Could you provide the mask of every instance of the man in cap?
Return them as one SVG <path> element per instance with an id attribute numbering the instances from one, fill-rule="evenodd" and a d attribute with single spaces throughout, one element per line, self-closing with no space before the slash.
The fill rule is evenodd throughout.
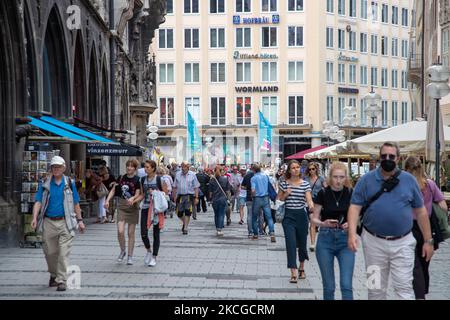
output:
<path id="1" fill-rule="evenodd" d="M 79 203 L 79 196 L 74 181 L 64 175 L 66 168 L 65 160 L 62 157 L 56 156 L 51 159 L 51 173 L 47 179 L 39 185 L 38 191 L 35 198 L 36 201 L 33 208 L 32 228 L 43 233 L 43 248 L 50 275 L 49 287 L 57 287 L 57 291 L 65 291 L 66 289 L 68 259 L 75 234 L 75 230 L 79 229 L 82 234 L 84 232 L 85 226 L 82 219 L 81 210 Z"/>

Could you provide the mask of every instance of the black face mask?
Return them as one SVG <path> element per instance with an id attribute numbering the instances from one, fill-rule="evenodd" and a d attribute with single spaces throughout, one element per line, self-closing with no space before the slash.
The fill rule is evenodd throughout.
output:
<path id="1" fill-rule="evenodd" d="M 391 172 L 391 171 L 395 170 L 396 166 L 396 165 L 395 161 L 386 159 L 381 161 L 381 166 L 383 170 L 387 172 Z"/>

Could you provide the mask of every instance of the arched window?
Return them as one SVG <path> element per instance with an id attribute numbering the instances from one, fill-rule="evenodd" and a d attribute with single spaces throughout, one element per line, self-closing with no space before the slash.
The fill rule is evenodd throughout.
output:
<path id="1" fill-rule="evenodd" d="M 74 100 L 73 98 L 74 114 L 75 116 L 84 120 L 87 120 L 86 107 L 85 80 L 84 55 L 82 37 L 81 31 L 79 31 L 77 35 L 76 42 L 75 53 L 73 78 L 73 87 Z"/>
<path id="2" fill-rule="evenodd" d="M 106 61 L 104 58 L 103 62 L 102 73 L 102 78 L 101 99 L 101 116 L 100 114 L 101 121 L 101 125 L 104 127 L 108 127 L 109 123 L 109 86 L 108 75 L 106 67 Z"/>
<path id="3" fill-rule="evenodd" d="M 89 122 L 95 124 L 99 124 L 98 119 L 98 99 L 97 90 L 98 86 L 97 65 L 97 58 L 95 50 L 95 46 L 93 43 L 90 58 L 89 82 L 89 101 L 88 108 Z"/>

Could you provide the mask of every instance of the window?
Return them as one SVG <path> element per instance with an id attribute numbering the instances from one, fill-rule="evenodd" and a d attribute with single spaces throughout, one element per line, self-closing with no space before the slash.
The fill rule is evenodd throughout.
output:
<path id="1" fill-rule="evenodd" d="M 224 83 L 225 81 L 225 63 L 211 63 L 211 71 L 210 69 L 211 75 L 211 82 L 214 83 Z"/>
<path id="2" fill-rule="evenodd" d="M 334 0 L 327 0 L 327 5 L 326 9 L 327 13 L 334 13 Z"/>
<path id="3" fill-rule="evenodd" d="M 345 31 L 341 29 L 338 29 L 338 48 L 344 50 L 345 50 Z"/>
<path id="4" fill-rule="evenodd" d="M 371 67 L 371 85 L 374 86 L 378 86 L 377 75 L 377 71 L 378 73 L 377 67 Z"/>
<path id="5" fill-rule="evenodd" d="M 277 124 L 277 115 L 278 103 L 278 99 L 275 95 L 270 97 L 262 97 L 262 112 L 264 116 L 270 123 L 270 124 L 275 125 Z"/>
<path id="6" fill-rule="evenodd" d="M 398 105 L 397 101 L 392 101 L 392 126 L 397 126 L 398 124 Z"/>
<path id="7" fill-rule="evenodd" d="M 188 83 L 198 83 L 199 81 L 199 63 L 185 63 L 185 82 Z"/>
<path id="8" fill-rule="evenodd" d="M 326 120 L 329 121 L 333 121 L 334 117 L 334 107 L 333 96 L 327 96 L 327 109 Z"/>
<path id="9" fill-rule="evenodd" d="M 360 9 L 360 15 L 361 19 L 367 19 L 367 10 L 368 12 L 367 4 L 367 0 L 361 0 Z"/>
<path id="10" fill-rule="evenodd" d="M 408 25 L 408 9 L 404 8 L 402 8 L 402 26 L 403 26 L 407 27 Z"/>
<path id="11" fill-rule="evenodd" d="M 303 11 L 303 0 L 288 0 L 288 11 Z"/>
<path id="12" fill-rule="evenodd" d="M 442 65 L 445 66 L 449 66 L 449 29 L 443 29 L 441 33 L 441 43 L 442 43 L 441 47 Z"/>
<path id="13" fill-rule="evenodd" d="M 367 34 L 365 33 L 361 33 L 360 36 L 360 52 L 363 53 L 367 53 Z"/>
<path id="14" fill-rule="evenodd" d="M 338 123 L 341 125 L 343 121 L 344 113 L 345 102 L 345 98 L 341 97 L 339 97 L 338 100 Z"/>
<path id="15" fill-rule="evenodd" d="M 377 54 L 378 52 L 377 44 L 378 38 L 378 36 L 372 34 L 371 37 L 371 54 Z"/>
<path id="16" fill-rule="evenodd" d="M 408 40 L 402 40 L 402 58 L 408 58 Z"/>
<path id="17" fill-rule="evenodd" d="M 407 75 L 407 71 L 402 71 L 401 78 L 402 78 L 401 81 L 401 88 L 404 89 L 408 89 Z"/>
<path id="18" fill-rule="evenodd" d="M 340 84 L 344 84 L 345 82 L 345 64 L 338 64 L 338 81 Z"/>
<path id="19" fill-rule="evenodd" d="M 408 119 L 407 114 L 408 116 L 408 103 L 406 102 L 402 102 L 402 106 L 401 119 L 401 123 L 403 124 L 407 123 Z"/>
<path id="20" fill-rule="evenodd" d="M 289 26 L 288 29 L 288 46 L 291 47 L 299 47 L 303 46 L 303 27 L 299 26 L 297 27 L 293 26 Z"/>
<path id="21" fill-rule="evenodd" d="M 372 20 L 374 21 L 378 21 L 378 3 L 374 1 L 372 1 L 371 4 L 371 8 Z"/>
<path id="22" fill-rule="evenodd" d="M 185 120 L 186 118 L 186 125 L 187 123 L 187 118 L 188 120 L 187 112 L 189 112 L 195 121 L 197 125 L 200 125 L 201 123 L 200 101 L 200 97 L 186 97 L 185 100 L 185 105 L 186 115 Z"/>
<path id="23" fill-rule="evenodd" d="M 388 101 L 383 100 L 382 103 L 382 116 L 381 114 L 382 122 L 382 126 L 385 127 L 388 125 Z"/>
<path id="24" fill-rule="evenodd" d="M 352 64 L 350 64 L 349 67 L 349 84 L 356 84 L 356 65 Z"/>
<path id="25" fill-rule="evenodd" d="M 334 46 L 334 42 L 333 35 L 334 29 L 332 28 L 327 27 L 326 30 L 326 47 L 329 48 L 333 48 Z"/>
<path id="26" fill-rule="evenodd" d="M 345 0 L 338 0 L 338 14 L 341 15 L 345 15 Z"/>
<path id="27" fill-rule="evenodd" d="M 174 98 L 160 98 L 159 103 L 160 121 L 160 125 L 163 126 L 173 126 L 174 124 Z"/>
<path id="28" fill-rule="evenodd" d="M 167 63 L 161 63 L 159 66 L 159 70 L 160 78 L 159 76 L 160 82 L 161 83 L 173 83 L 174 81 L 174 64 L 170 63 L 166 64 Z"/>
<path id="29" fill-rule="evenodd" d="M 363 85 L 367 85 L 368 83 L 367 70 L 367 66 L 362 65 L 361 67 L 360 65 L 360 84 Z"/>
<path id="30" fill-rule="evenodd" d="M 360 102 L 360 112 L 361 126 L 365 126 L 367 125 L 367 121 L 366 108 L 367 103 L 365 99 L 361 99 Z"/>
<path id="31" fill-rule="evenodd" d="M 396 70 L 392 70 L 391 75 L 392 73 L 391 80 L 391 87 L 394 88 L 398 88 L 398 71 Z"/>
<path id="32" fill-rule="evenodd" d="M 356 32 L 352 31 L 350 31 L 349 34 L 349 50 L 356 51 Z"/>
<path id="33" fill-rule="evenodd" d="M 326 81 L 329 82 L 333 82 L 334 80 L 334 66 L 333 62 L 326 62 Z"/>
<path id="34" fill-rule="evenodd" d="M 236 31 L 236 47 L 239 48 L 247 48 L 251 47 L 251 28 L 237 28 Z"/>
<path id="35" fill-rule="evenodd" d="M 381 71 L 381 86 L 385 88 L 388 86 L 388 70 L 386 68 L 382 68 Z"/>
<path id="36" fill-rule="evenodd" d="M 262 47 L 266 48 L 269 47 L 276 47 L 277 45 L 277 28 L 275 27 L 263 27 L 262 30 Z M 289 41 L 291 40 L 291 36 L 289 33 Z"/>
<path id="37" fill-rule="evenodd" d="M 223 97 L 212 97 L 211 100 L 211 125 L 225 125 L 226 123 L 226 99 Z"/>
<path id="38" fill-rule="evenodd" d="M 393 57 L 397 57 L 398 55 L 398 39 L 396 38 L 392 38 L 391 53 L 391 54 Z"/>
<path id="39" fill-rule="evenodd" d="M 159 48 L 162 49 L 166 49 L 173 48 L 174 43 L 173 36 L 173 29 L 159 29 Z"/>
<path id="40" fill-rule="evenodd" d="M 392 24 L 394 25 L 398 25 L 398 7 L 394 6 L 392 6 Z"/>
<path id="41" fill-rule="evenodd" d="M 303 61 L 292 61 L 288 62 L 288 80 L 291 81 L 303 81 Z"/>
<path id="42" fill-rule="evenodd" d="M 166 0 L 166 8 L 167 14 L 173 14 L 173 0 Z"/>
<path id="43" fill-rule="evenodd" d="M 276 82 L 277 80 L 277 62 L 262 62 L 262 81 L 265 82 Z"/>
<path id="44" fill-rule="evenodd" d="M 349 16 L 352 17 L 356 17 L 356 0 L 349 0 Z"/>
<path id="45" fill-rule="evenodd" d="M 185 29 L 185 48 L 199 48 L 199 29 Z"/>
<path id="46" fill-rule="evenodd" d="M 225 29 L 223 28 L 213 28 L 211 29 L 210 30 L 210 44 L 211 48 L 225 48 Z"/>
<path id="47" fill-rule="evenodd" d="M 210 0 L 210 13 L 225 13 L 225 0 Z"/>
<path id="48" fill-rule="evenodd" d="M 237 125 L 250 125 L 251 123 L 251 97 L 238 97 L 236 101 L 237 101 L 236 105 L 237 109 L 237 122 L 236 120 Z"/>
<path id="49" fill-rule="evenodd" d="M 414 121 L 416 118 L 416 103 L 414 102 L 412 102 L 411 109 L 411 121 Z"/>
<path id="50" fill-rule="evenodd" d="M 264 12 L 276 12 L 277 10 L 277 0 L 261 0 L 262 2 L 261 7 L 261 11 Z"/>
<path id="51" fill-rule="evenodd" d="M 388 23 L 388 5 L 386 4 L 382 4 L 382 23 Z"/>
<path id="52" fill-rule="evenodd" d="M 251 63 L 249 62 L 245 62 L 241 63 L 237 63 L 236 66 L 236 82 L 250 82 L 251 80 Z"/>
<path id="53" fill-rule="evenodd" d="M 304 113 L 303 100 L 303 96 L 289 96 L 288 99 L 289 120 L 289 124 L 304 124 Z"/>
<path id="54" fill-rule="evenodd" d="M 388 37 L 386 36 L 382 36 L 381 39 L 381 54 L 385 56 L 388 55 Z"/>
<path id="55" fill-rule="evenodd" d="M 184 0 L 184 13 L 186 14 L 199 13 L 199 0 Z"/>
<path id="56" fill-rule="evenodd" d="M 251 0 L 236 0 L 236 12 L 240 13 L 251 12 Z"/>

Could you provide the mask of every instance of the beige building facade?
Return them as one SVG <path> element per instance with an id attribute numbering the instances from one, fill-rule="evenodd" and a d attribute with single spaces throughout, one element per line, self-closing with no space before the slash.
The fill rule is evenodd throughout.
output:
<path id="1" fill-rule="evenodd" d="M 409 121 L 417 116 L 408 91 L 407 68 L 413 0 L 368 1 L 364 0 L 325 0 L 317 1 L 295 0 L 168 0 L 168 11 L 165 22 L 156 33 L 151 50 L 156 53 L 158 110 L 151 116 L 150 123 L 159 127 L 157 144 L 169 159 L 191 159 L 194 153 L 206 162 L 249 163 L 255 161 L 273 161 L 312 147 L 333 142 L 322 134 L 322 123 L 326 120 L 332 121 L 346 131 L 350 138 L 373 131 L 372 122 L 365 110 L 364 96 L 373 89 L 382 96 L 381 111 L 375 120 L 375 130 Z M 261 151 L 258 135 L 259 110 L 273 126 L 272 152 Z M 191 113 L 198 127 L 202 148 L 191 153 L 187 145 L 187 109 Z M 357 127 L 343 126 L 344 109 L 348 105 L 355 106 L 357 115 Z"/>

